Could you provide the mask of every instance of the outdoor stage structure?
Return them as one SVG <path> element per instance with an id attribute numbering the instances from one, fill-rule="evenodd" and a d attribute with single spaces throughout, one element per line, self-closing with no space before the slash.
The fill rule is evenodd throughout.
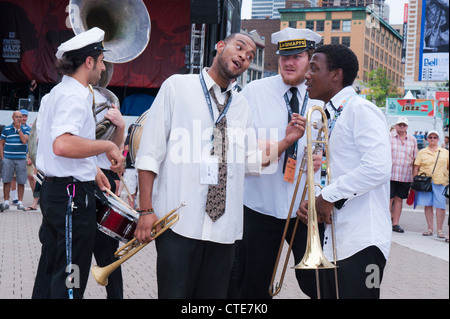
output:
<path id="1" fill-rule="evenodd" d="M 114 64 L 114 72 L 107 88 L 115 93 L 121 102 L 128 96 L 135 93 L 151 95 L 155 95 L 163 82 L 173 74 L 198 73 L 201 67 L 211 65 L 215 52 L 215 44 L 229 34 L 240 30 L 241 0 L 143 0 L 149 14 L 151 22 L 150 40 L 145 50 L 134 60 L 121 64 Z M 18 109 L 16 104 L 8 105 L 8 96 L 21 85 L 24 92 L 33 78 L 38 84 L 39 92 L 36 96 L 37 101 L 62 79 L 54 67 L 56 49 L 60 44 L 74 36 L 69 20 L 69 11 L 74 9 L 69 7 L 69 0 L 0 0 L 0 39 L 2 43 L 2 55 L 0 61 L 0 79 L 1 109 Z M 141 109 L 133 114 L 127 115 L 140 115 Z"/>

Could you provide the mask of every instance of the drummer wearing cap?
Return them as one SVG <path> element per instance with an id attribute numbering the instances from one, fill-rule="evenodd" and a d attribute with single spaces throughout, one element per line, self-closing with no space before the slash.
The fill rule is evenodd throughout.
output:
<path id="1" fill-rule="evenodd" d="M 306 135 L 300 139 L 279 158 L 278 162 L 272 163 L 261 176 L 249 176 L 245 177 L 244 198 L 244 232 L 242 242 L 238 242 L 238 265 L 240 277 L 236 285 L 242 287 L 238 293 L 240 298 L 269 298 L 269 286 L 292 199 L 300 165 L 306 144 Z M 277 140 L 284 137 L 284 129 L 289 121 L 291 114 L 296 113 L 305 116 L 309 108 L 314 105 L 323 105 L 323 101 L 313 100 L 307 96 L 304 76 L 309 68 L 309 61 L 317 44 L 321 42 L 322 37 L 313 31 L 306 29 L 286 28 L 271 35 L 272 43 L 277 44 L 278 48 L 280 75 L 249 82 L 240 93 L 246 97 L 252 110 L 255 127 L 259 135 L 258 140 Z M 299 223 L 292 250 L 297 264 L 303 256 L 306 246 L 307 226 Z M 311 297 L 315 298 L 314 277 L 309 275 L 309 271 L 296 271 L 297 280 L 302 290 Z M 299 206 L 301 195 L 297 195 L 286 239 L 290 241 L 296 216 L 295 211 Z M 314 156 L 315 170 L 318 171 L 321 164 L 321 155 Z M 305 177 L 300 184 L 298 194 L 301 194 L 305 184 Z"/>
<path id="2" fill-rule="evenodd" d="M 92 109 L 93 96 L 88 85 L 98 84 L 101 73 L 105 68 L 103 61 L 103 45 L 104 31 L 98 28 L 93 28 L 76 36 L 60 45 L 56 54 L 56 68 L 63 76 L 62 81 L 54 87 L 43 101 L 39 113 L 38 143 L 35 166 L 45 174 L 41 192 L 41 207 L 43 219 L 39 234 L 42 249 L 32 297 L 37 298 L 82 298 L 89 274 L 96 229 L 96 206 L 94 193 L 95 181 L 102 188 L 109 187 L 108 181 L 98 168 L 96 155 L 105 153 L 112 164 L 111 169 L 118 172 L 123 164 L 123 157 L 116 144 L 109 140 L 95 140 L 95 122 Z"/>

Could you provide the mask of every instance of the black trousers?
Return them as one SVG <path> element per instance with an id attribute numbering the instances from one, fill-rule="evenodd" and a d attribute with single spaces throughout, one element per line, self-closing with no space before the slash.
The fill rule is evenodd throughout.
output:
<path id="1" fill-rule="evenodd" d="M 339 292 L 339 299 L 380 299 L 380 286 L 383 276 L 386 260 L 380 249 L 375 246 L 370 246 L 347 258 L 337 262 L 338 268 L 337 268 Z M 336 299 L 336 290 L 334 270 L 320 270 L 323 275 L 321 282 L 323 289 L 323 298 L 328 299 Z"/>
<path id="2" fill-rule="evenodd" d="M 280 244 L 286 220 L 278 219 L 274 217 L 258 213 L 249 208 L 244 206 L 244 230 L 243 239 L 237 243 L 237 282 L 236 284 L 239 298 L 250 299 L 266 299 L 271 298 L 268 291 Z M 296 277 L 301 290 L 311 298 L 317 297 L 315 274 L 314 270 L 295 270 Z M 301 222 L 299 222 L 292 249 L 293 256 L 296 264 L 300 262 L 304 255 L 306 249 L 307 233 L 307 226 Z M 294 224 L 296 219 L 292 217 L 285 241 L 290 242 Z M 279 263 L 279 269 L 282 269 L 284 262 L 283 253 Z M 321 240 L 323 240 L 323 224 L 319 225 Z M 294 271 L 289 268 L 295 265 L 288 265 L 287 271 Z M 280 278 L 276 276 L 276 281 Z"/>
<path id="3" fill-rule="evenodd" d="M 93 253 L 98 266 L 103 267 L 109 265 L 118 259 L 113 255 L 119 246 L 119 241 L 105 234 L 101 231 L 97 229 L 96 232 L 94 249 Z M 108 283 L 106 287 L 107 299 L 123 299 L 123 281 L 121 267 L 119 267 L 108 276 Z M 111 191 L 115 194 L 116 188 L 115 179 L 118 175 L 110 170 L 102 170 L 108 179 L 111 186 Z"/>
<path id="4" fill-rule="evenodd" d="M 73 298 L 82 298 L 85 290 L 90 270 L 95 237 L 96 225 L 94 186 L 94 182 L 74 182 L 75 188 L 74 205 L 72 223 L 72 258 L 73 272 L 70 274 L 66 270 L 67 265 L 66 252 L 66 219 L 68 200 L 67 183 L 61 182 L 43 182 L 40 202 L 43 218 L 39 233 L 39 237 L 42 244 L 41 253 L 33 291 L 32 298 L 40 298 L 65 299 L 69 298 L 68 289 L 73 288 Z M 68 285 L 66 281 L 69 275 L 74 278 L 72 285 Z M 69 186 L 70 192 L 73 186 Z"/>
<path id="5" fill-rule="evenodd" d="M 179 235 L 169 229 L 156 239 L 157 257 L 158 298 L 163 299 L 223 299 L 227 297 L 227 293 L 230 275 L 234 258 L 234 244 L 223 244 L 206 241 L 191 239 Z"/>

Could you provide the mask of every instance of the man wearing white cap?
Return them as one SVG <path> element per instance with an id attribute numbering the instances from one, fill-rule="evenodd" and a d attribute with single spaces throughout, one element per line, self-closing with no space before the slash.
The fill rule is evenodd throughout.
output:
<path id="1" fill-rule="evenodd" d="M 390 185 L 390 204 L 392 223 L 392 230 L 396 232 L 403 233 L 404 231 L 399 224 L 400 215 L 401 215 L 403 199 L 407 198 L 409 193 L 410 185 L 413 179 L 413 164 L 418 152 L 417 142 L 413 135 L 407 133 L 408 123 L 408 119 L 405 117 L 398 117 L 395 128 L 390 134 L 390 138 L 392 162 Z"/>
<path id="2" fill-rule="evenodd" d="M 89 274 L 96 229 L 96 206 L 94 193 L 95 181 L 102 188 L 109 186 L 106 178 L 97 167 L 96 155 L 105 153 L 112 164 L 111 170 L 119 171 L 123 164 L 123 158 L 116 144 L 109 140 L 95 140 L 95 122 L 92 109 L 93 97 L 88 86 L 98 84 L 101 73 L 105 68 L 103 61 L 103 45 L 104 31 L 98 28 L 93 28 L 74 37 L 58 47 L 56 66 L 57 70 L 64 75 L 61 82 L 53 88 L 41 106 L 39 114 L 40 121 L 36 165 L 45 175 L 41 193 L 41 206 L 43 219 L 39 234 L 42 245 L 42 249 L 32 297 L 37 298 L 82 298 Z"/>
<path id="3" fill-rule="evenodd" d="M 269 298 L 269 283 L 271 279 L 284 228 L 287 220 L 301 161 L 306 144 L 306 135 L 299 140 L 280 157 L 278 162 L 272 163 L 261 176 L 247 176 L 245 180 L 244 195 L 244 232 L 242 242 L 238 243 L 238 261 L 239 273 L 243 276 L 238 279 L 241 288 L 239 294 L 241 298 Z M 319 34 L 307 29 L 286 28 L 272 34 L 272 43 L 278 44 L 279 65 L 280 75 L 249 82 L 240 93 L 246 97 L 253 112 L 254 125 L 257 130 L 259 140 L 278 140 L 284 136 L 284 130 L 293 112 L 305 116 L 309 108 L 314 105 L 323 105 L 322 101 L 308 99 L 304 77 L 309 67 L 309 61 L 316 46 L 323 39 Z M 292 250 L 297 264 L 301 260 L 305 252 L 307 227 L 300 222 L 295 238 Z M 311 297 L 315 297 L 314 273 L 296 271 L 297 279 L 302 290 Z M 296 218 L 295 212 L 299 205 L 306 178 L 302 178 L 299 189 L 286 238 L 290 241 Z M 321 155 L 315 155 L 315 171 L 321 166 Z M 290 163 L 296 163 L 286 169 L 288 158 Z M 315 116 L 320 115 L 316 111 Z"/>

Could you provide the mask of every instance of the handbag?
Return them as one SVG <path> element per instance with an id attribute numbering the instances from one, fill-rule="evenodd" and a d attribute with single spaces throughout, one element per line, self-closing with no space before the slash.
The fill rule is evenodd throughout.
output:
<path id="1" fill-rule="evenodd" d="M 423 192 L 431 192 L 432 190 L 432 177 L 428 176 L 427 176 L 423 173 L 419 174 L 421 175 L 416 175 L 413 180 L 411 187 L 413 190 Z"/>
<path id="2" fill-rule="evenodd" d="M 406 204 L 412 206 L 414 204 L 415 196 L 415 191 L 412 189 L 410 189 L 408 195 L 406 202 Z"/>
<path id="3" fill-rule="evenodd" d="M 420 174 L 415 176 L 414 177 L 411 187 L 413 190 L 423 192 L 431 192 L 432 190 L 432 176 L 427 176 L 423 173 Z M 437 158 L 431 175 L 433 175 L 440 154 L 440 150 L 439 150 Z"/>

